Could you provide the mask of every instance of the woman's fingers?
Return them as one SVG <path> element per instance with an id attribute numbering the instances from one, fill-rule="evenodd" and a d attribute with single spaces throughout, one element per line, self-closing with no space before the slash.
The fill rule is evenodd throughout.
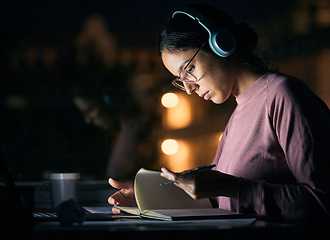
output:
<path id="1" fill-rule="evenodd" d="M 123 182 L 117 181 L 111 178 L 109 178 L 108 183 L 113 187 L 117 189 L 119 189 L 119 191 L 115 192 L 113 195 L 108 198 L 108 203 L 115 206 L 126 206 L 131 207 L 136 206 L 136 203 L 134 193 L 134 186 L 133 182 Z M 121 210 L 114 208 L 113 207 L 112 212 L 116 214 L 121 214 Z"/>
<path id="2" fill-rule="evenodd" d="M 113 214 L 122 214 L 122 211 L 114 207 L 112 209 Z"/>
<path id="3" fill-rule="evenodd" d="M 119 194 L 119 191 L 113 194 L 113 195 L 108 198 L 108 203 L 112 205 L 118 205 L 121 197 L 121 194 Z"/>
<path id="4" fill-rule="evenodd" d="M 161 168 L 162 173 L 160 175 L 170 180 L 173 180 L 175 185 L 179 187 L 185 191 L 188 195 L 194 199 L 198 199 L 199 197 L 199 195 L 197 195 L 196 188 L 196 184 L 197 184 L 196 180 L 196 176 L 202 176 L 199 174 L 192 174 L 194 175 L 186 174 L 190 172 L 190 170 L 185 171 L 180 173 L 175 173 L 165 168 Z"/>
<path id="5" fill-rule="evenodd" d="M 175 173 L 171 171 L 166 168 L 162 167 L 161 169 L 162 173 L 161 171 L 161 176 L 168 179 L 169 180 L 177 181 L 175 180 L 177 180 L 176 175 Z"/>
<path id="6" fill-rule="evenodd" d="M 108 183 L 113 187 L 117 189 L 127 189 L 131 188 L 132 184 L 131 182 L 123 182 L 117 181 L 111 178 L 109 178 Z"/>

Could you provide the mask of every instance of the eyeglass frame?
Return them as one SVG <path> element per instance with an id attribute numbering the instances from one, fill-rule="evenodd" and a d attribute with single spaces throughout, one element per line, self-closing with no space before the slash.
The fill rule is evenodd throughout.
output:
<path id="1" fill-rule="evenodd" d="M 187 83 L 194 83 L 198 82 L 198 81 L 197 77 L 193 75 L 193 74 L 186 70 L 191 63 L 199 52 L 203 47 L 205 44 L 204 42 L 201 46 L 192 57 L 188 62 L 184 68 L 180 71 L 179 76 L 172 81 L 172 85 L 180 89 L 181 90 L 186 91 L 186 88 L 178 83 L 176 82 Z M 192 77 L 194 80 L 187 79 L 187 75 Z M 185 76 L 183 77 L 181 77 L 183 72 L 185 73 Z"/>

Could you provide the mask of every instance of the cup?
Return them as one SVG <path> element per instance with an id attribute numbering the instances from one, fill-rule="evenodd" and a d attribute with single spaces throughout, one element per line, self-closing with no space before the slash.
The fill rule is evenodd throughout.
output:
<path id="1" fill-rule="evenodd" d="M 40 196 L 40 191 L 42 186 L 45 184 L 50 184 L 50 200 L 47 200 L 52 203 L 52 207 L 55 209 L 57 208 L 59 204 L 65 201 L 72 199 L 75 201 L 78 201 L 78 182 L 80 177 L 79 173 L 52 173 L 54 174 L 50 174 L 50 181 L 43 184 L 39 186 L 39 194 Z M 45 199 L 42 195 L 41 197 Z"/>

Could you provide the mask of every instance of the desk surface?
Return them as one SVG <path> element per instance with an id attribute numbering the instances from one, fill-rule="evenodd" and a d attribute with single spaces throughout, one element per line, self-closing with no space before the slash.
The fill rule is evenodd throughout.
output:
<path id="1" fill-rule="evenodd" d="M 303 233 L 299 227 L 283 224 L 270 223 L 253 219 L 224 219 L 202 220 L 176 221 L 163 221 L 140 219 L 119 219 L 108 221 L 91 221 L 85 222 L 80 226 L 64 227 L 60 226 L 59 222 L 38 222 L 29 233 L 35 239 L 67 239 L 72 239 L 73 236 L 78 237 L 92 237 L 93 239 L 107 239 L 104 237 L 108 236 L 112 238 L 125 236 L 125 239 L 141 237 L 145 238 L 168 237 L 171 239 L 177 239 L 186 240 L 187 238 L 192 239 L 211 238 L 211 234 L 215 234 L 223 239 L 228 236 L 231 239 L 241 239 L 247 236 L 253 236 L 253 239 L 275 239 L 279 240 L 288 239 L 304 239 Z"/>

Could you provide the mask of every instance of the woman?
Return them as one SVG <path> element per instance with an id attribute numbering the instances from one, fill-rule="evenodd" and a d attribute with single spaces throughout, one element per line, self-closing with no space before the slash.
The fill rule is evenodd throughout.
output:
<path id="1" fill-rule="evenodd" d="M 257 44 L 257 37 L 254 31 L 245 24 L 236 25 L 232 19 L 216 9 L 203 5 L 193 5 L 190 9 L 175 13 L 159 35 L 159 50 L 164 66 L 177 78 L 172 83 L 190 94 L 195 93 L 206 100 L 210 100 L 217 104 L 225 102 L 232 93 L 236 98 L 237 106 L 228 123 L 213 161 L 216 165 L 214 170 L 199 174 L 187 176 L 162 168 L 162 176 L 171 180 L 193 198 L 210 198 L 213 206 L 240 212 L 254 214 L 258 217 L 274 221 L 304 223 L 320 219 L 329 220 L 330 202 L 330 177 L 328 173 L 330 169 L 330 116 L 328 107 L 305 85 L 298 79 L 269 70 L 268 66 L 254 51 Z M 109 198 L 109 203 L 120 205 L 134 205 L 134 190 L 131 183 L 123 183 L 110 179 L 108 183 L 121 190 Z M 217 31 L 224 36 L 214 36 Z M 218 45 L 221 49 L 215 49 Z"/>

